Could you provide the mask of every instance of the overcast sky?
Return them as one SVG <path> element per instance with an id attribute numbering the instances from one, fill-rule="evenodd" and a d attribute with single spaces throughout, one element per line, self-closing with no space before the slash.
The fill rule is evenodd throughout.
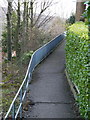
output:
<path id="1" fill-rule="evenodd" d="M 75 13 L 76 9 L 76 0 L 53 0 L 56 4 L 53 5 L 50 9 L 51 14 L 54 14 L 61 17 L 67 18 L 68 17 L 73 13 Z M 7 0 L 0 0 L 0 6 L 3 7 L 7 7 Z M 40 0 L 37 1 L 40 2 Z M 14 0 L 16 1 L 18 0 Z M 47 10 L 47 12 L 48 12 L 48 11 Z M 46 14 L 47 14 L 47 13 L 46 12 Z"/>

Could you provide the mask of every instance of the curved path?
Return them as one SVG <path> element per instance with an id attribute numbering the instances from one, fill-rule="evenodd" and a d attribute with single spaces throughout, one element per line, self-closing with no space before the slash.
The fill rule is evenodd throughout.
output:
<path id="1" fill-rule="evenodd" d="M 30 90 L 27 95 L 27 99 L 28 101 L 32 101 L 35 103 L 32 105 L 28 104 L 28 110 L 26 111 L 24 111 L 24 118 L 75 118 L 77 117 L 75 109 L 75 103 L 74 98 L 70 90 L 66 77 L 64 72 L 65 68 L 65 51 L 64 49 L 65 43 L 64 39 L 63 41 L 55 50 L 52 54 L 51 54 L 42 62 L 38 66 L 35 70 L 33 74 L 32 82 L 30 85 Z"/>

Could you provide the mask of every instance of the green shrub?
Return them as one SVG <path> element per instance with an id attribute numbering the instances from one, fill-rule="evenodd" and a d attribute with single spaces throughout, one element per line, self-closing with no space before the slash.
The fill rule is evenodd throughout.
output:
<path id="1" fill-rule="evenodd" d="M 72 81 L 78 88 L 80 92 L 80 93 L 77 94 L 77 102 L 79 106 L 80 112 L 82 117 L 87 118 L 88 106 L 88 80 L 89 82 L 88 73 L 89 71 L 88 66 L 89 62 L 88 57 L 88 27 L 84 24 L 86 23 L 80 22 L 76 22 L 76 23 L 69 27 L 67 31 L 66 42 L 66 68 L 68 72 L 69 76 Z"/>
<path id="2" fill-rule="evenodd" d="M 29 62 L 31 57 L 33 53 L 33 51 L 29 51 L 31 52 L 27 52 L 23 54 L 21 58 L 21 62 L 24 64 L 28 64 L 28 62 Z"/>
<path id="3" fill-rule="evenodd" d="M 69 17 L 66 21 L 66 23 L 73 24 L 75 23 L 75 15 L 72 14 L 70 17 L 70 19 Z"/>

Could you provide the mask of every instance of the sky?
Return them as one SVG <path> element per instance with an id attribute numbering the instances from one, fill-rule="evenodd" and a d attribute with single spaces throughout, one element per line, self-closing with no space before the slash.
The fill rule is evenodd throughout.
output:
<path id="1" fill-rule="evenodd" d="M 57 3 L 54 7 L 53 5 L 52 7 L 53 14 L 55 10 L 56 14 L 57 15 L 61 17 L 67 18 L 68 17 L 73 13 L 75 13 L 76 9 L 76 0 L 57 0 L 53 0 L 56 2 L 57 1 Z"/>
<path id="2" fill-rule="evenodd" d="M 47 14 L 49 13 L 46 13 L 50 11 L 52 15 L 55 14 L 53 15 L 59 16 L 63 18 L 67 18 L 73 13 L 75 13 L 76 9 L 76 0 L 53 0 L 54 2 L 53 6 L 45 13 Z M 0 0 L 0 6 L 3 7 L 7 7 L 7 0 Z M 41 0 L 37 0 L 39 1 Z M 16 1 L 17 1 L 18 0 L 16 0 Z"/>

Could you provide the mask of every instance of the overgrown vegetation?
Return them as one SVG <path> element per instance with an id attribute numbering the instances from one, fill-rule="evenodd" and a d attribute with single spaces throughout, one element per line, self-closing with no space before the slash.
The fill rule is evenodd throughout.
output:
<path id="1" fill-rule="evenodd" d="M 33 53 L 33 51 L 28 52 L 30 53 L 24 53 L 22 57 L 21 56 L 20 60 L 16 61 L 16 59 L 17 58 L 13 57 L 12 62 L 7 61 L 9 60 L 4 60 L 2 63 L 2 77 L 3 79 L 1 85 L 0 83 L 0 87 L 2 87 L 2 100 L 3 116 L 4 116 L 8 110 L 10 105 L 18 90 L 25 76 L 28 64 L 30 60 L 31 56 Z"/>
<path id="2" fill-rule="evenodd" d="M 73 13 L 70 17 L 70 19 L 69 17 L 66 21 L 67 24 L 74 24 L 75 22 L 75 15 Z"/>
<path id="3" fill-rule="evenodd" d="M 84 24 L 86 23 L 80 22 L 76 22 L 76 23 L 70 26 L 69 27 L 67 31 L 67 35 L 66 40 L 67 38 L 66 47 L 66 68 L 68 72 L 69 76 L 72 81 L 78 88 L 80 93 L 78 93 L 77 101 L 79 106 L 80 112 L 82 117 L 87 118 L 88 116 L 88 99 L 89 95 L 88 90 L 88 83 L 89 79 L 88 75 L 89 71 L 88 66 L 89 66 L 88 51 L 88 26 Z"/>

